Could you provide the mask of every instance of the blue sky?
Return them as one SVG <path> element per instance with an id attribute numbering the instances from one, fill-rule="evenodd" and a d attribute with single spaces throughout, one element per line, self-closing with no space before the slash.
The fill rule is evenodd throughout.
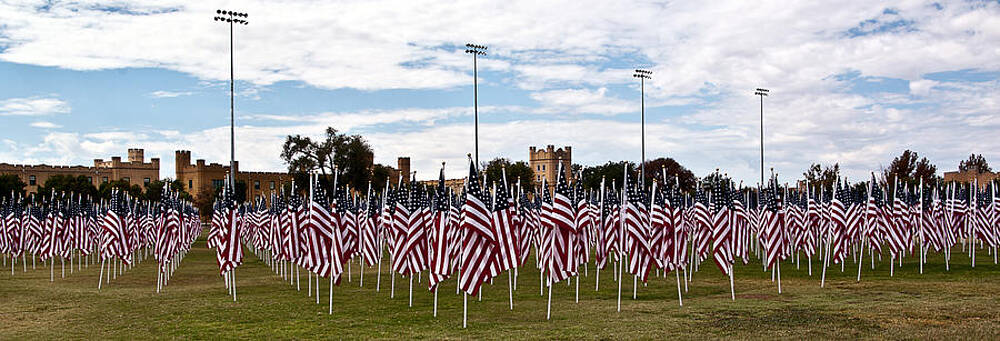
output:
<path id="1" fill-rule="evenodd" d="M 526 159 L 528 146 L 572 145 L 576 163 L 592 165 L 612 160 L 639 160 L 639 84 L 630 71 L 638 66 L 655 72 L 646 85 L 647 157 L 671 156 L 701 176 L 718 169 L 751 182 L 759 176 L 759 102 L 752 89 L 767 86 L 772 95 L 765 99 L 767 167 L 774 167 L 784 181 L 794 181 L 810 163 L 839 164 L 848 176 L 858 180 L 885 165 L 904 149 L 914 149 L 946 171 L 973 152 L 1000 161 L 1000 101 L 1000 3 L 993 1 L 788 3 L 775 1 L 661 2 L 635 1 L 480 1 L 446 2 L 385 0 L 326 3 L 270 1 L 154 1 L 120 2 L 0 1 L 0 128 L 0 163 L 88 164 L 138 146 L 164 162 L 160 177 L 173 177 L 173 150 L 191 149 L 195 157 L 221 163 L 228 158 L 228 26 L 211 21 L 217 8 L 248 11 L 250 24 L 236 28 L 237 156 L 245 170 L 284 170 L 279 157 L 281 141 L 289 134 L 319 136 L 327 126 L 364 135 L 375 149 L 377 162 L 393 165 L 397 156 L 411 156 L 418 178 L 433 179 L 441 161 L 448 161 L 448 173 L 459 176 L 465 155 L 472 151 L 472 61 L 462 45 L 469 42 L 489 45 L 489 54 L 480 60 L 480 158 Z"/>

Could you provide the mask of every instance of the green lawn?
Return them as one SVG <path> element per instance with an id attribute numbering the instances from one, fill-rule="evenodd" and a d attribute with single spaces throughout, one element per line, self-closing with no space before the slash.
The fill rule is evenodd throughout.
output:
<path id="1" fill-rule="evenodd" d="M 23 273 L 19 263 L 14 276 L 0 271 L 0 339 L 85 339 L 332 338 L 467 338 L 484 339 L 547 338 L 573 339 L 622 338 L 844 338 L 1000 339 L 1000 269 L 984 251 L 978 255 L 978 266 L 971 270 L 968 256 L 955 249 L 951 271 L 945 271 L 942 256 L 930 256 L 923 275 L 918 273 L 916 258 L 908 258 L 891 278 L 887 259 L 873 272 L 866 258 L 862 283 L 855 283 L 857 265 L 850 261 L 845 272 L 831 265 L 825 289 L 819 287 L 819 260 L 814 260 L 813 276 L 807 276 L 805 257 L 798 271 L 793 262 L 783 262 L 782 295 L 757 263 L 736 268 L 736 302 L 730 300 L 728 280 L 709 262 L 704 263 L 685 294 L 683 308 L 677 305 L 675 277 L 652 278 L 647 287 L 639 286 L 638 300 L 631 300 L 631 279 L 626 279 L 621 312 L 616 312 L 616 288 L 609 270 L 601 274 L 601 291 L 594 292 L 594 267 L 580 282 L 580 303 L 574 303 L 574 288 L 561 283 L 554 287 L 552 321 L 545 320 L 545 298 L 539 295 L 539 273 L 532 268 L 522 272 L 514 295 L 515 311 L 508 310 L 507 277 L 503 274 L 493 286 L 485 285 L 482 302 L 469 298 L 469 329 L 461 329 L 462 297 L 455 294 L 454 279 L 441 287 L 438 318 L 432 316 L 433 294 L 426 289 L 426 282 L 414 285 L 414 307 L 408 307 L 406 281 L 397 277 L 396 298 L 389 299 L 389 276 L 384 273 L 381 293 L 375 290 L 375 271 L 366 272 L 364 288 L 358 288 L 358 263 L 353 263 L 354 279 L 334 289 L 334 315 L 327 315 L 327 281 L 322 282 L 323 304 L 315 305 L 315 298 L 306 296 L 305 276 L 301 292 L 283 282 L 249 252 L 245 264 L 236 270 L 240 301 L 233 303 L 217 271 L 214 256 L 200 239 L 163 293 L 155 294 L 155 263 L 149 259 L 97 291 L 97 266 L 60 277 L 57 262 L 55 282 L 49 283 L 49 270 L 41 266 Z"/>

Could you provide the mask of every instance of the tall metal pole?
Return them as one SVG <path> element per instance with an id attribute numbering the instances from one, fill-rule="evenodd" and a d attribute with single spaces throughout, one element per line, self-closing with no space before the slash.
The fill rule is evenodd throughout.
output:
<path id="1" fill-rule="evenodd" d="M 230 172 L 230 186 L 235 189 L 235 149 L 234 106 L 234 45 L 233 24 L 230 20 L 230 60 L 231 82 L 231 136 L 231 149 Z"/>
<path id="2" fill-rule="evenodd" d="M 640 79 L 641 95 L 641 153 L 640 174 L 640 185 L 645 189 L 645 160 L 646 162 L 645 153 L 645 119 L 644 96 L 644 79 L 651 79 L 652 72 L 644 69 L 636 69 L 633 77 Z"/>
<path id="3" fill-rule="evenodd" d="M 768 96 L 770 90 L 762 88 L 756 88 L 754 94 L 755 95 L 760 96 L 760 156 L 761 180 L 760 184 L 762 187 L 765 186 L 764 159 L 764 124 L 763 101 L 763 97 Z"/>
<path id="4" fill-rule="evenodd" d="M 485 55 L 488 48 L 487 46 L 467 43 L 465 52 L 473 55 L 474 67 L 474 115 L 475 125 L 474 129 L 475 149 L 475 163 L 477 167 L 479 167 L 478 136 L 478 68 L 477 59 L 478 55 Z"/>
<path id="5" fill-rule="evenodd" d="M 645 178 L 644 174 L 645 164 L 645 131 L 644 126 L 645 122 L 644 113 L 644 78 L 640 78 L 641 84 L 641 136 L 642 134 L 641 143 L 641 157 L 640 176 L 641 180 L 640 183 L 643 188 L 645 188 Z"/>
<path id="6" fill-rule="evenodd" d="M 474 105 L 475 127 L 475 149 L 476 167 L 479 167 L 479 163 L 478 142 L 478 77 L 477 54 L 473 54 L 474 64 Z"/>
<path id="7" fill-rule="evenodd" d="M 233 23 L 247 25 L 248 21 L 245 19 L 249 16 L 245 13 L 232 11 L 224 11 L 220 9 L 216 11 L 217 15 L 213 20 L 223 22 L 229 24 L 230 36 L 230 134 L 231 145 L 230 172 L 228 176 L 228 185 L 234 188 L 235 184 L 235 88 L 234 65 L 234 30 Z"/>

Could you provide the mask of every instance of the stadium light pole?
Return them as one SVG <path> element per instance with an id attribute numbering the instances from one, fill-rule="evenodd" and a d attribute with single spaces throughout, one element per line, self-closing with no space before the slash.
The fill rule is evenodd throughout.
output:
<path id="1" fill-rule="evenodd" d="M 765 178 L 764 167 L 764 124 L 763 101 L 764 97 L 768 96 L 769 90 L 762 88 L 756 88 L 754 94 L 760 97 L 760 140 L 761 138 L 760 147 L 760 156 L 761 180 L 760 184 L 762 187 L 765 186 L 764 180 Z"/>
<path id="2" fill-rule="evenodd" d="M 475 140 L 475 159 L 476 167 L 479 167 L 478 138 L 478 76 L 477 57 L 480 55 L 486 55 L 487 46 L 467 43 L 465 52 L 473 55 L 474 67 L 474 112 L 475 126 L 474 130 Z"/>
<path id="3" fill-rule="evenodd" d="M 644 105 L 644 81 L 647 79 L 651 79 L 652 72 L 644 69 L 635 69 L 634 77 L 640 79 L 641 95 L 641 152 L 640 175 L 640 184 L 644 189 L 645 183 L 644 171 L 645 165 L 645 130 L 644 126 L 645 122 Z"/>
<path id="4" fill-rule="evenodd" d="M 215 21 L 229 24 L 230 34 L 230 77 L 231 113 L 231 157 L 230 164 L 229 185 L 235 189 L 235 153 L 234 102 L 234 32 L 233 25 L 236 24 L 248 25 L 247 19 L 248 15 L 247 13 L 224 10 L 216 10 Z"/>

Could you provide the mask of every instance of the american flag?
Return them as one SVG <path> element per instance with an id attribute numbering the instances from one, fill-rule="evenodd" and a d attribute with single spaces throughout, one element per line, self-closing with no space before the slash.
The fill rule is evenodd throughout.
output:
<path id="1" fill-rule="evenodd" d="M 557 181 L 552 198 L 552 204 L 548 206 L 549 210 L 547 215 L 550 221 L 552 231 L 549 241 L 549 258 L 547 262 L 550 283 L 556 283 L 568 278 L 575 274 L 578 266 L 574 243 L 577 232 L 574 219 L 575 213 L 575 207 L 572 202 L 570 189 L 561 162 L 557 171 Z"/>
<path id="2" fill-rule="evenodd" d="M 429 268 L 429 261 L 427 257 L 428 249 L 423 208 L 423 193 L 413 180 L 408 191 L 404 192 L 397 192 L 396 209 L 394 218 L 396 230 L 396 248 L 394 254 L 396 259 L 394 270 L 403 275 L 410 275 L 420 272 Z"/>
<path id="3" fill-rule="evenodd" d="M 836 193 L 830 203 L 830 218 L 829 227 L 830 239 L 832 244 L 831 257 L 832 262 L 836 264 L 844 260 L 847 254 L 849 234 L 847 234 L 848 210 L 845 206 L 845 202 L 851 202 L 849 189 L 842 185 L 838 179 L 836 189 Z"/>
<path id="4" fill-rule="evenodd" d="M 333 276 L 338 277 L 343 271 L 342 255 L 343 251 L 343 240 L 340 228 L 334 225 L 333 217 L 330 211 L 331 204 L 325 190 L 315 181 L 308 205 L 308 215 L 305 223 L 308 237 L 308 247 L 306 255 L 311 271 L 323 277 Z"/>
<path id="5" fill-rule="evenodd" d="M 799 225 L 794 241 L 794 247 L 797 252 L 802 252 L 809 256 L 813 255 L 815 251 L 815 231 L 813 221 L 816 207 L 816 201 L 808 192 L 800 193 L 800 197 L 798 201 L 797 212 L 798 217 L 797 221 Z"/>
<path id="6" fill-rule="evenodd" d="M 936 251 L 940 251 L 943 247 L 942 223 L 943 215 L 941 202 L 936 195 L 937 187 L 924 187 L 922 190 L 922 206 L 920 227 L 923 232 L 923 237 Z"/>
<path id="7" fill-rule="evenodd" d="M 584 191 L 582 182 L 578 180 L 574 184 L 573 198 L 575 205 L 575 213 L 574 220 L 576 228 L 576 232 L 573 239 L 574 251 L 576 258 L 575 264 L 578 269 L 580 263 L 585 265 L 589 260 L 589 242 L 590 232 L 593 227 L 593 217 L 591 205 L 588 199 L 587 192 Z"/>
<path id="8" fill-rule="evenodd" d="M 673 254 L 674 266 L 677 268 L 683 268 L 688 262 L 688 253 L 690 230 L 688 221 L 685 217 L 686 209 L 688 205 L 685 201 L 685 196 L 680 193 L 679 182 L 675 180 L 675 185 L 671 192 L 670 205 L 672 209 L 672 224 L 674 228 Z"/>
<path id="9" fill-rule="evenodd" d="M 23 239 L 24 251 L 27 251 L 33 254 L 37 254 L 39 251 L 39 245 L 42 238 L 43 231 L 42 224 L 42 212 L 39 206 L 31 205 L 23 211 L 22 223 L 21 223 L 23 232 L 24 230 Z M 109 251 L 107 256 L 103 258 L 109 258 L 114 255 Z M 104 249 L 102 243 L 102 255 Z"/>
<path id="10" fill-rule="evenodd" d="M 992 223 L 994 235 L 998 236 L 998 242 L 1000 242 L 1000 195 L 998 195 L 997 185 L 999 182 L 990 182 L 989 189 L 990 196 L 992 199 L 991 209 L 992 213 Z"/>
<path id="11" fill-rule="evenodd" d="M 905 250 L 906 246 L 907 232 L 909 229 L 908 208 L 903 199 L 906 196 L 905 189 L 900 185 L 893 194 L 893 201 L 890 214 L 888 218 L 887 231 L 886 235 L 890 251 L 893 257 L 899 257 Z"/>
<path id="12" fill-rule="evenodd" d="M 596 267 L 603 269 L 612 256 L 618 258 L 620 242 L 620 220 L 621 214 L 620 201 L 613 184 L 605 188 L 603 197 L 601 203 L 601 219 L 597 250 L 596 257 Z"/>
<path id="13" fill-rule="evenodd" d="M 629 185 L 627 170 L 623 184 L 625 198 L 623 205 L 622 221 L 625 233 L 625 242 L 629 257 L 629 272 L 646 283 L 652 259 L 652 254 L 650 244 L 651 234 L 649 230 L 650 223 L 647 205 L 648 201 L 638 183 Z"/>
<path id="14" fill-rule="evenodd" d="M 7 235 L 8 251 L 13 257 L 17 257 L 23 254 L 24 249 L 23 240 L 23 231 L 21 221 L 22 204 L 20 198 L 16 199 L 12 197 L 3 208 L 3 215 L 5 234 Z"/>
<path id="15" fill-rule="evenodd" d="M 391 195 L 390 204 L 392 209 L 391 213 L 392 257 L 392 267 L 393 271 L 406 275 L 409 270 L 405 248 L 409 227 L 411 212 L 407 201 L 410 194 L 408 188 L 404 187 L 400 180 L 400 186 L 391 191 Z"/>
<path id="16" fill-rule="evenodd" d="M 494 202 L 491 217 L 498 245 L 497 260 L 498 271 L 506 271 L 517 267 L 520 257 L 518 234 L 513 219 L 517 213 L 513 204 L 513 199 L 510 193 L 510 189 L 504 176 L 500 177 L 500 182 L 498 186 L 495 190 Z"/>
<path id="17" fill-rule="evenodd" d="M 982 242 L 990 247 L 996 247 L 998 243 L 998 238 L 994 225 L 993 210 L 990 208 L 994 201 L 990 192 L 990 187 L 985 191 L 976 191 L 976 212 L 973 218 L 973 222 L 977 238 Z"/>
<path id="18" fill-rule="evenodd" d="M 496 266 L 492 263 L 497 252 L 497 239 L 491 226 L 490 211 L 486 204 L 487 196 L 482 189 L 476 166 L 470 158 L 469 173 L 466 184 L 467 191 L 461 213 L 460 227 L 463 231 L 462 238 L 459 288 L 466 293 L 473 296 L 477 294 L 483 282 L 489 280 L 491 275 L 490 270 Z"/>
<path id="19" fill-rule="evenodd" d="M 339 226 L 343 240 L 344 253 L 342 261 L 346 262 L 355 256 L 358 251 L 359 245 L 359 237 L 358 220 L 357 213 L 354 201 L 344 186 L 336 190 L 336 201 L 337 203 L 334 216 L 335 225 Z"/>
<path id="20" fill-rule="evenodd" d="M 533 236 L 536 234 L 540 224 L 538 215 L 538 211 L 534 208 L 534 203 L 529 200 L 525 191 L 519 190 L 520 196 L 517 209 L 518 213 L 518 218 L 516 224 L 518 236 L 518 252 L 519 256 L 518 267 L 524 266 L 530 253 L 530 248 L 532 244 Z"/>
<path id="21" fill-rule="evenodd" d="M 883 232 L 886 228 L 887 221 L 883 212 L 883 192 L 872 174 L 872 178 L 869 184 L 869 194 L 866 209 L 867 230 L 865 238 L 868 240 L 868 245 L 872 246 L 874 251 L 881 253 L 882 238 Z"/>
<path id="22" fill-rule="evenodd" d="M 691 209 L 692 219 L 690 225 L 694 238 L 695 255 L 700 260 L 705 259 L 711 246 L 712 236 L 712 215 L 709 211 L 709 199 L 699 186 L 695 193 L 694 204 Z"/>
<path id="23" fill-rule="evenodd" d="M 220 268 L 220 273 L 226 273 L 242 264 L 243 258 L 243 252 L 240 240 L 241 233 L 240 226 L 240 217 L 231 190 L 227 187 L 224 191 L 223 198 L 220 203 L 223 217 L 219 232 L 218 243 L 217 256 Z"/>
<path id="24" fill-rule="evenodd" d="M 669 201 L 666 199 L 667 193 L 665 186 L 659 186 L 659 182 L 654 182 L 652 192 L 652 197 L 650 209 L 650 220 L 652 236 L 650 243 L 654 261 L 657 267 L 663 269 L 668 270 L 672 269 L 672 264 L 673 256 L 672 252 L 673 244 L 673 229 Z"/>
<path id="25" fill-rule="evenodd" d="M 106 260 L 112 257 L 117 257 L 121 258 L 125 253 L 126 246 L 125 215 L 126 215 L 123 196 L 121 192 L 113 191 L 109 207 L 104 217 L 101 232 L 101 237 L 102 241 L 100 249 L 100 255 L 102 260 Z M 121 259 L 130 265 L 131 260 Z"/>
<path id="26" fill-rule="evenodd" d="M 763 225 L 761 230 L 762 243 L 765 254 L 765 268 L 771 268 L 780 260 L 783 254 L 782 235 L 784 228 L 784 223 L 783 212 L 781 209 L 781 200 L 778 193 L 776 181 L 772 180 L 772 185 L 761 192 L 762 197 L 761 202 L 763 210 L 762 220 Z"/>
<path id="27" fill-rule="evenodd" d="M 380 230 L 378 227 L 378 222 L 380 211 L 379 199 L 372 193 L 370 183 L 369 186 L 368 195 L 364 204 L 364 211 L 361 218 L 360 227 L 360 247 L 362 259 L 370 266 L 375 266 L 382 255 L 379 243 Z"/>
<path id="28" fill-rule="evenodd" d="M 154 249 L 154 253 L 159 263 L 161 271 L 165 271 L 169 264 L 170 258 L 174 255 L 177 250 L 177 245 L 180 241 L 180 233 L 182 229 L 180 213 L 177 209 L 174 199 L 165 193 L 161 201 L 163 219 L 161 220 L 163 224 L 159 231 Z"/>
<path id="29" fill-rule="evenodd" d="M 431 250 L 431 264 L 428 283 L 430 289 L 436 288 L 437 284 L 445 280 L 451 275 L 452 269 L 451 265 L 453 262 L 451 258 L 453 245 L 449 237 L 452 235 L 453 226 L 450 211 L 450 200 L 448 191 L 445 185 L 444 169 L 442 166 L 436 191 L 433 218 L 433 230 L 428 237 Z"/>
<path id="30" fill-rule="evenodd" d="M 732 245 L 733 253 L 733 257 L 739 257 L 743 259 L 743 263 L 747 264 L 749 260 L 749 253 L 751 237 L 750 232 L 750 214 L 744 204 L 746 200 L 742 188 L 731 193 L 732 210 L 731 208 L 733 236 Z"/>
<path id="31" fill-rule="evenodd" d="M 717 180 L 713 187 L 712 198 L 713 208 L 712 223 L 713 259 L 718 267 L 725 275 L 729 276 L 733 265 L 732 240 L 733 235 L 732 231 L 731 210 L 732 200 L 730 194 L 730 184 L 717 176 Z"/>

